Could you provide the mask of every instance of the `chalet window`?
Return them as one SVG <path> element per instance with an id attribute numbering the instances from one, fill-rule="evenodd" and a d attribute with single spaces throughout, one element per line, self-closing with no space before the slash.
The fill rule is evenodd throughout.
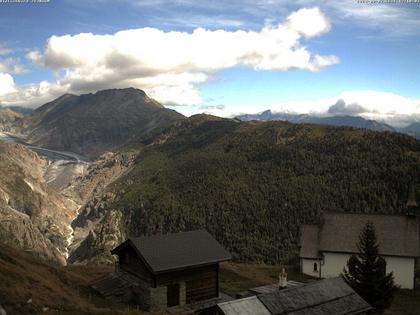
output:
<path id="1" fill-rule="evenodd" d="M 313 271 L 316 272 L 318 271 L 318 264 L 315 262 L 313 266 Z"/>

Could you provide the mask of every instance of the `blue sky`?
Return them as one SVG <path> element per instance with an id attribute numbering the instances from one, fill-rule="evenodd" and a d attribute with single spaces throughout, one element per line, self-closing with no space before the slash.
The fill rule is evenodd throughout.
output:
<path id="1" fill-rule="evenodd" d="M 356 103 L 365 109 L 360 115 L 397 124 L 417 120 L 420 113 L 420 15 L 420 4 L 366 4 L 355 1 L 317 1 L 309 0 L 287 1 L 261 0 L 204 1 L 182 0 L 167 1 L 161 0 L 99 0 L 85 1 L 51 0 L 46 3 L 0 3 L 0 104 L 37 107 L 65 92 L 80 94 L 105 88 L 133 86 L 143 89 L 159 101 L 186 114 L 206 112 L 227 116 L 237 113 L 253 113 L 268 109 L 295 112 L 308 112 L 323 115 L 337 100 L 342 99 L 349 105 Z M 91 36 L 79 36 L 89 32 Z"/>

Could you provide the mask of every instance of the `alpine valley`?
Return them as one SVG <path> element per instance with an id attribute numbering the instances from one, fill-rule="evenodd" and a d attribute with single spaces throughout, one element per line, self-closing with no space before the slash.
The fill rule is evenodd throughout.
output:
<path id="1" fill-rule="evenodd" d="M 67 94 L 30 112 L 16 112 L 8 108 L 0 110 L 0 242 L 23 249 L 58 265 L 81 263 L 109 263 L 113 261 L 110 250 L 128 237 L 205 228 L 232 253 L 235 260 L 274 263 L 295 259 L 298 248 L 298 233 L 300 224 L 317 222 L 325 211 L 365 212 L 394 214 L 402 212 L 406 201 L 408 184 L 420 176 L 420 142 L 411 136 L 395 132 L 392 127 L 376 122 L 364 122 L 359 118 L 334 118 L 319 121 L 288 119 L 259 121 L 252 117 L 230 119 L 201 114 L 187 117 L 164 107 L 140 90 L 130 88 L 107 90 L 80 96 Z M 352 127 L 355 120 L 358 128 Z"/>

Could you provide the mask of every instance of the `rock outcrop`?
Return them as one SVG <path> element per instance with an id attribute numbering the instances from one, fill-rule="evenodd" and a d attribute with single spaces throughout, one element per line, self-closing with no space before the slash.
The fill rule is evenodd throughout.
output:
<path id="1" fill-rule="evenodd" d="M 75 202 L 49 186 L 44 177 L 45 171 L 50 163 L 34 152 L 19 144 L 0 141 L 0 219 L 1 225 L 0 232 L 2 242 L 10 244 L 36 253 L 40 256 L 59 263 L 64 263 L 67 253 L 68 239 L 72 232 L 69 227 L 71 222 L 76 215 L 79 206 Z"/>
<path id="2" fill-rule="evenodd" d="M 0 132 L 14 132 L 15 130 L 15 126 L 19 120 L 23 118 L 23 115 L 12 110 L 8 108 L 0 108 Z"/>

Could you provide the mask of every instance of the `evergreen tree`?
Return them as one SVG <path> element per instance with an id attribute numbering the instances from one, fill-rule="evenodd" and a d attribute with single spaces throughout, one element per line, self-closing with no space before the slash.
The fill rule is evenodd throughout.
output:
<path id="1" fill-rule="evenodd" d="M 369 221 L 363 229 L 359 237 L 358 249 L 359 253 L 351 256 L 347 263 L 347 269 L 344 267 L 343 277 L 349 285 L 377 311 L 381 312 L 385 309 L 390 306 L 397 288 L 394 283 L 393 272 L 386 274 L 386 262 L 383 258 L 379 256 L 379 247 L 376 236 L 374 225 Z"/>

